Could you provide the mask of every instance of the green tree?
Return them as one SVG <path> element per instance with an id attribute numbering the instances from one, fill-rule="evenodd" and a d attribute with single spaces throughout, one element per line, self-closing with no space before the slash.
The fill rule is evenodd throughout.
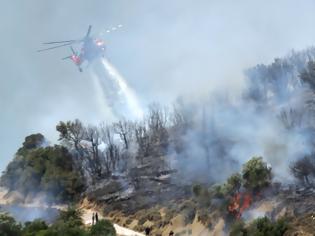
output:
<path id="1" fill-rule="evenodd" d="M 248 227 L 248 235 L 263 236 L 282 236 L 288 228 L 288 224 L 286 220 L 284 219 L 280 219 L 275 222 L 273 222 L 267 217 L 262 217 L 264 218 L 259 218 L 253 221 Z"/>
<path id="2" fill-rule="evenodd" d="M 28 149 L 32 149 L 40 147 L 46 142 L 44 136 L 42 134 L 38 133 L 37 134 L 33 134 L 26 137 L 24 142 L 23 143 L 23 148 Z"/>
<path id="3" fill-rule="evenodd" d="M 82 218 L 82 212 L 78 209 L 72 206 L 69 206 L 67 210 L 61 211 L 59 216 L 52 226 L 45 230 L 46 231 L 41 231 L 37 236 L 58 236 L 62 235 L 69 236 L 86 236 L 89 234 L 88 233 L 84 228 L 83 222 L 81 216 Z"/>
<path id="4" fill-rule="evenodd" d="M 43 221 L 39 219 L 38 219 L 31 222 L 26 222 L 24 225 L 23 231 L 23 236 L 36 236 L 42 231 L 44 231 L 48 229 L 48 228 L 47 224 Z"/>
<path id="5" fill-rule="evenodd" d="M 315 88 L 315 62 L 310 60 L 307 66 L 307 67 L 300 75 L 301 80 L 306 83 L 314 90 Z"/>
<path id="6" fill-rule="evenodd" d="M 41 179 L 41 188 L 46 191 L 50 193 L 54 194 L 56 199 L 62 201 L 70 201 L 76 198 L 76 197 L 84 188 L 84 182 L 83 178 L 80 173 L 73 168 L 73 163 L 71 155 L 65 147 L 56 146 L 54 147 L 46 148 L 42 154 L 43 158 L 47 157 L 45 164 L 45 171 Z"/>
<path id="7" fill-rule="evenodd" d="M 234 223 L 231 227 L 230 232 L 230 234 L 228 235 L 233 236 L 247 236 L 248 234 L 247 229 L 246 229 L 244 221 L 240 220 L 239 220 L 235 222 Z"/>
<path id="8" fill-rule="evenodd" d="M 16 156 L 12 162 L 10 162 L 0 179 L 0 184 L 10 190 L 20 191 L 25 196 L 31 193 L 33 194 L 41 191 L 45 191 L 54 197 L 54 201 L 70 201 L 75 200 L 79 193 L 81 193 L 84 188 L 84 183 L 82 175 L 74 167 L 73 158 L 70 152 L 65 147 L 58 145 L 51 147 L 36 147 L 29 144 L 26 146 L 31 146 L 35 148 L 27 149 L 24 144 L 19 150 Z M 37 138 L 30 138 L 33 139 L 37 140 Z"/>
<path id="9" fill-rule="evenodd" d="M 60 121 L 59 123 L 56 127 L 56 129 L 59 133 L 59 140 L 65 141 L 65 142 L 73 144 L 73 145 L 77 151 L 80 151 L 81 147 L 80 146 L 80 140 L 81 142 L 83 138 L 84 140 L 85 132 L 85 128 L 80 120 L 76 119 L 77 120 L 64 122 Z"/>
<path id="10" fill-rule="evenodd" d="M 8 215 L 8 214 L 3 213 L 1 214 L 0 215 L 0 235 L 3 236 L 21 236 L 22 234 L 21 230 L 22 226 L 18 223 L 16 222 L 14 218 Z"/>
<path id="11" fill-rule="evenodd" d="M 91 227 L 90 231 L 90 235 L 93 236 L 105 236 L 103 235 L 110 236 L 116 236 L 116 232 L 114 227 L 110 221 L 106 220 L 101 220 L 96 223 L 96 224 Z"/>
<path id="12" fill-rule="evenodd" d="M 229 236 L 282 236 L 288 229 L 289 228 L 287 219 L 283 218 L 273 222 L 268 218 L 266 217 L 262 217 L 264 218 L 258 218 L 253 221 L 248 225 L 246 226 L 244 222 L 241 220 L 235 222 L 231 227 Z"/>
<path id="13" fill-rule="evenodd" d="M 271 168 L 266 165 L 268 164 L 264 162 L 262 157 L 254 157 L 246 163 L 244 164 L 242 172 L 242 176 L 244 183 L 244 187 L 255 192 L 259 191 L 264 188 L 269 186 L 271 183 L 272 179 L 272 175 Z"/>
<path id="14" fill-rule="evenodd" d="M 194 184 L 192 190 L 194 195 L 199 205 L 203 206 L 201 207 L 206 207 L 210 206 L 211 202 L 211 193 L 206 186 L 203 186 L 199 184 Z"/>
<path id="15" fill-rule="evenodd" d="M 231 175 L 227 180 L 225 186 L 227 193 L 232 194 L 232 195 L 239 191 L 242 185 L 242 176 L 238 173 Z"/>
<path id="16" fill-rule="evenodd" d="M 194 184 L 192 188 L 192 189 L 194 196 L 198 197 L 202 194 L 203 188 L 200 184 Z"/>
<path id="17" fill-rule="evenodd" d="M 81 226 L 83 225 L 82 216 L 82 211 L 79 209 L 78 209 L 73 206 L 69 206 L 67 210 L 61 211 L 60 210 L 60 214 L 57 220 L 57 222 L 66 222 L 69 226 L 70 227 Z"/>
<path id="18" fill-rule="evenodd" d="M 46 230 L 38 232 L 36 235 L 37 236 L 88 236 L 88 234 L 84 228 L 78 227 L 69 227 L 67 224 L 58 222 L 60 223 L 54 224 Z"/>
<path id="19" fill-rule="evenodd" d="M 314 178 L 315 174 L 315 160 L 314 156 L 306 156 L 301 159 L 298 160 L 290 165 L 290 170 L 291 172 L 294 176 L 296 178 L 308 186 L 311 186 L 310 177 L 313 176 Z"/>

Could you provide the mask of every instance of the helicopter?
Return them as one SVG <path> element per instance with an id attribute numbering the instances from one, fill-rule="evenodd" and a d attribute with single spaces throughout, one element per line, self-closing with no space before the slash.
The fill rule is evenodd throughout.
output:
<path id="1" fill-rule="evenodd" d="M 37 52 L 41 52 L 58 48 L 62 47 L 69 46 L 72 54 L 68 56 L 61 59 L 64 60 L 70 59 L 78 68 L 81 73 L 82 71 L 82 65 L 86 60 L 89 64 L 90 63 L 95 59 L 100 57 L 104 57 L 105 49 L 106 49 L 104 40 L 92 38 L 90 35 L 91 33 L 92 27 L 91 24 L 88 28 L 86 35 L 81 39 L 76 40 L 72 40 L 58 41 L 42 43 L 45 45 L 56 45 L 51 47 L 50 47 L 39 50 Z M 74 44 L 78 44 L 81 43 L 82 45 L 80 51 L 76 51 L 72 46 Z"/>

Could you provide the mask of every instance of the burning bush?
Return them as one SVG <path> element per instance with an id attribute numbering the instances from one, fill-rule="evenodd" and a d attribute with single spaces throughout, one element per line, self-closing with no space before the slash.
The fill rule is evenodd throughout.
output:
<path id="1" fill-rule="evenodd" d="M 254 157 L 250 160 L 244 164 L 242 172 L 242 179 L 240 175 L 234 175 L 229 178 L 226 185 L 229 186 L 230 192 L 234 193 L 233 197 L 229 200 L 228 211 L 237 218 L 241 217 L 243 212 L 248 208 L 249 208 L 253 200 L 253 196 L 259 192 L 264 188 L 270 186 L 272 178 L 271 168 L 263 161 L 262 157 Z M 243 183 L 243 191 L 240 191 Z"/>
<path id="2" fill-rule="evenodd" d="M 209 189 L 202 185 L 194 185 L 192 190 L 194 194 L 198 207 L 210 208 L 217 204 L 216 209 L 220 209 L 221 213 L 225 214 L 227 211 L 229 216 L 233 216 L 233 221 L 240 218 L 245 210 L 249 208 L 254 200 L 254 198 L 263 188 L 268 187 L 271 183 L 272 177 L 271 168 L 265 163 L 261 157 L 254 157 L 243 165 L 242 174 L 236 173 L 232 175 L 221 185 L 214 185 Z"/>
<path id="3" fill-rule="evenodd" d="M 228 211 L 232 214 L 235 215 L 236 218 L 240 218 L 243 212 L 248 208 L 249 208 L 252 202 L 252 197 L 250 193 L 238 193 L 234 196 L 233 196 L 228 207 Z"/>

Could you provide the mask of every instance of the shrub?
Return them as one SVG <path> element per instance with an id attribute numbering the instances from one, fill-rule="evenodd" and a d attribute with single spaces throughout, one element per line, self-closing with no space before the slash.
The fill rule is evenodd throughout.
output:
<path id="1" fill-rule="evenodd" d="M 23 232 L 23 236 L 37 236 L 37 234 L 41 231 L 47 230 L 48 228 L 47 224 L 43 221 L 39 219 L 38 219 L 31 222 L 26 222 L 24 225 Z"/>
<path id="2" fill-rule="evenodd" d="M 225 191 L 233 196 L 237 191 L 238 193 L 242 185 L 242 176 L 238 173 L 231 175 L 227 180 L 225 186 Z"/>
<path id="3" fill-rule="evenodd" d="M 18 236 L 22 235 L 21 228 L 22 228 L 21 225 L 16 222 L 14 218 L 4 213 L 0 214 L 0 235 L 11 236 Z"/>
<path id="4" fill-rule="evenodd" d="M 82 175 L 73 168 L 74 164 L 72 155 L 66 148 L 58 145 L 51 147 L 38 147 L 38 142 L 42 141 L 40 135 L 32 135 L 27 137 L 23 147 L 20 148 L 14 160 L 10 162 L 0 179 L 0 184 L 12 191 L 19 191 L 25 196 L 29 193 L 35 193 L 43 191 L 47 192 L 50 195 L 54 196 L 55 201 L 71 201 L 78 197 L 84 188 L 84 183 Z"/>
<path id="5" fill-rule="evenodd" d="M 69 206 L 67 210 L 63 211 L 61 211 L 59 216 L 56 222 L 63 222 L 68 224 L 70 228 L 71 227 L 79 227 L 83 225 L 82 216 L 82 211 L 72 206 Z"/>
<path id="6" fill-rule="evenodd" d="M 194 196 L 199 197 L 201 195 L 202 191 L 202 186 L 200 184 L 196 184 L 194 185 L 193 185 L 192 189 Z"/>
<path id="7" fill-rule="evenodd" d="M 231 227 L 229 236 L 281 236 L 285 234 L 285 233 L 288 229 L 288 223 L 287 219 L 283 218 L 273 222 L 268 218 L 266 217 L 262 217 L 264 218 L 257 218 L 256 220 L 252 221 L 250 225 L 246 226 L 244 222 L 240 220 L 234 223 Z"/>
<path id="8" fill-rule="evenodd" d="M 246 230 L 244 221 L 240 220 L 239 220 L 235 222 L 234 223 L 231 227 L 229 236 L 230 235 L 231 236 L 245 236 L 249 235 L 247 233 L 247 228 Z"/>
<path id="9" fill-rule="evenodd" d="M 244 164 L 242 172 L 242 176 L 244 183 L 244 187 L 254 192 L 259 191 L 263 188 L 268 187 L 271 183 L 272 177 L 271 168 L 267 166 L 267 163 L 263 162 L 263 161 L 262 157 L 254 157 L 246 163 Z"/>
<path id="10" fill-rule="evenodd" d="M 306 185 L 306 186 L 310 186 L 312 185 L 310 179 L 311 177 L 315 177 L 315 158 L 312 154 L 312 156 L 306 156 L 298 160 L 290 165 L 290 170 L 291 172 L 294 176 L 296 178 Z"/>
<path id="11" fill-rule="evenodd" d="M 205 210 L 204 208 L 198 211 L 198 221 L 200 221 L 203 225 L 207 226 L 207 228 L 211 229 L 212 225 L 212 219 L 209 213 L 206 208 Z"/>
<path id="12" fill-rule="evenodd" d="M 249 225 L 248 230 L 248 235 L 254 235 L 261 236 L 259 235 L 266 236 L 282 236 L 288 228 L 288 224 L 286 220 L 285 219 L 281 219 L 275 222 L 271 222 L 270 218 L 264 217 L 263 218 L 259 218 L 255 220 Z"/>
<path id="13" fill-rule="evenodd" d="M 188 200 L 184 202 L 180 208 L 180 210 L 183 215 L 185 220 L 185 224 L 189 224 L 192 223 L 196 215 L 196 206 L 194 202 L 189 200 Z"/>
<path id="14" fill-rule="evenodd" d="M 101 220 L 96 223 L 96 224 L 91 227 L 90 231 L 90 235 L 93 236 L 105 236 L 103 235 L 110 236 L 116 236 L 116 232 L 114 227 L 110 221 L 106 220 Z"/>
<path id="15" fill-rule="evenodd" d="M 162 220 L 162 219 L 161 215 L 159 211 L 155 209 L 149 209 L 151 210 L 144 211 L 140 218 L 138 222 L 138 225 L 142 225 L 148 220 L 153 222 L 157 222 Z"/>
<path id="16" fill-rule="evenodd" d="M 35 236 L 57 236 L 61 235 L 70 236 L 87 236 L 88 234 L 84 228 L 83 229 L 83 224 L 81 216 L 81 211 L 73 207 L 69 207 L 66 211 L 61 211 L 59 216 L 53 225 L 46 230 L 44 231 L 40 231 L 40 234 Z"/>

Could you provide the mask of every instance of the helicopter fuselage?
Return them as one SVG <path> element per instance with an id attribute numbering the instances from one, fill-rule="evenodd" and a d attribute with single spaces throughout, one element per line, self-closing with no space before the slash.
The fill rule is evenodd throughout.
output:
<path id="1" fill-rule="evenodd" d="M 99 39 L 92 38 L 90 35 L 92 27 L 91 25 L 90 25 L 86 34 L 84 38 L 77 40 L 72 40 L 58 41 L 43 43 L 46 45 L 52 45 L 51 47 L 45 48 L 37 51 L 40 52 L 50 50 L 62 47 L 69 46 L 70 46 L 71 52 L 73 53 L 69 56 L 62 58 L 63 60 L 67 59 L 71 59 L 75 65 L 77 65 L 80 71 L 82 71 L 81 65 L 86 61 L 90 63 L 94 60 L 102 56 L 104 56 L 105 48 L 105 43 L 103 40 Z M 72 46 L 72 45 L 77 43 L 81 43 L 81 47 L 80 51 L 76 51 Z"/>

